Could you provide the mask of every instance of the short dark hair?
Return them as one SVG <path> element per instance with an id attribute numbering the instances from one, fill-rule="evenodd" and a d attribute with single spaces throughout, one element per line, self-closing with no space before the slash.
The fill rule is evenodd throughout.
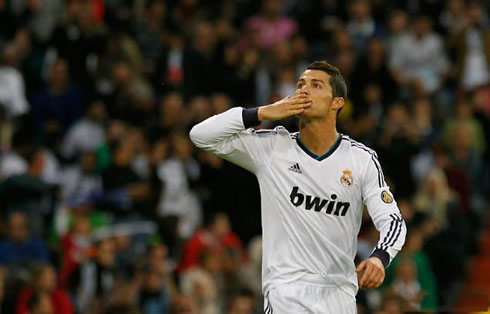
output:
<path id="1" fill-rule="evenodd" d="M 326 61 L 315 61 L 309 65 L 306 69 L 309 70 L 319 70 L 324 72 L 330 75 L 329 83 L 332 88 L 333 97 L 341 97 L 345 99 L 347 95 L 347 88 L 345 80 L 341 74 L 339 69 Z"/>

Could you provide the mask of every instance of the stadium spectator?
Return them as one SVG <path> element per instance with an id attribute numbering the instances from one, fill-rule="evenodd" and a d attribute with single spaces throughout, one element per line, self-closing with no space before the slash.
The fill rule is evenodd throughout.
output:
<path id="1" fill-rule="evenodd" d="M 12 212 L 8 217 L 8 237 L 0 243 L 0 265 L 11 267 L 18 267 L 27 266 L 33 263 L 40 262 L 48 262 L 49 258 L 47 249 L 43 241 L 30 235 L 27 215 L 21 212 Z"/>
<path id="2" fill-rule="evenodd" d="M 28 112 L 29 110 L 29 105 L 25 93 L 25 85 L 23 76 L 17 67 L 16 68 L 18 48 L 12 43 L 0 50 L 0 80 L 2 83 L 0 87 L 0 105 L 9 118 L 15 118 Z"/>
<path id="3" fill-rule="evenodd" d="M 465 1 L 461 0 L 450 0 L 445 3 L 445 6 L 439 17 L 439 23 L 446 33 L 453 36 L 463 30 L 466 26 L 468 22 L 467 19 Z"/>
<path id="4" fill-rule="evenodd" d="M 42 201 L 52 197 L 54 186 L 45 182 L 41 177 L 46 158 L 45 153 L 38 148 L 32 146 L 27 148 L 24 155 L 27 162 L 27 172 L 10 176 L 0 184 L 0 202 L 6 213 L 7 214 L 13 211 L 20 211 L 26 214 L 29 220 L 30 232 L 35 235 L 40 235 L 45 230 L 43 220 L 46 214 L 49 214 L 51 210 L 51 204 Z"/>
<path id="5" fill-rule="evenodd" d="M 196 231 L 186 243 L 182 254 L 182 258 L 177 268 L 178 272 L 183 272 L 193 267 L 198 265 L 203 251 L 210 250 L 210 252 L 220 255 L 228 248 L 236 250 L 239 255 L 241 260 L 245 260 L 245 257 L 241 241 L 231 229 L 229 220 L 226 214 L 220 212 L 210 215 L 210 216 L 202 229 Z"/>
<path id="6" fill-rule="evenodd" d="M 465 91 L 469 91 L 474 90 L 479 87 L 484 86 L 490 82 L 490 31 L 488 28 L 488 21 L 485 20 L 484 7 L 479 1 L 468 1 L 467 7 L 465 8 L 467 13 L 465 17 L 459 18 L 458 22 L 462 25 L 457 28 L 449 39 L 449 48 L 454 52 L 456 56 L 451 73 L 453 77 Z"/>
<path id="7" fill-rule="evenodd" d="M 386 175 L 392 179 L 398 195 L 404 197 L 411 196 L 415 188 L 413 179 L 413 175 L 410 169 L 412 159 L 419 150 L 419 144 L 420 138 L 418 132 L 410 118 L 408 111 L 405 106 L 398 104 L 394 104 L 387 110 L 380 136 L 378 138 L 378 149 L 382 162 L 386 168 Z"/>
<path id="8" fill-rule="evenodd" d="M 82 215 L 77 215 L 73 217 L 72 225 L 69 232 L 61 236 L 63 256 L 62 257 L 62 262 L 60 267 L 59 282 L 60 287 L 65 288 L 68 286 L 68 282 L 72 274 L 90 255 L 90 247 L 91 243 L 90 238 L 91 227 L 89 219 Z"/>
<path id="9" fill-rule="evenodd" d="M 419 225 L 412 227 L 408 236 L 405 249 L 401 255 L 393 260 L 390 269 L 387 271 L 384 286 L 385 288 L 390 286 L 397 274 L 395 274 L 399 261 L 403 259 L 409 259 L 415 266 L 416 278 L 420 286 L 420 288 L 424 293 L 419 296 L 423 297 L 419 300 L 421 309 L 426 310 L 436 309 L 438 304 L 437 284 L 435 275 L 428 256 L 423 250 L 424 240 L 427 231 L 425 231 L 427 223 L 424 222 Z"/>
<path id="10" fill-rule="evenodd" d="M 349 17 L 346 28 L 353 40 L 356 50 L 359 54 L 363 54 L 368 40 L 370 37 L 382 35 L 384 31 L 378 23 L 374 19 L 371 14 L 371 5 L 370 1 L 364 0 L 354 0 L 349 5 Z"/>
<path id="11" fill-rule="evenodd" d="M 107 105 L 107 110 L 110 117 L 124 120 L 133 124 L 138 125 L 143 121 L 148 118 L 148 110 L 151 109 L 153 93 L 149 83 L 144 76 L 138 75 L 128 62 L 123 59 L 118 59 L 110 64 L 110 71 L 111 83 L 102 94 L 102 99 Z"/>
<path id="12" fill-rule="evenodd" d="M 392 297 L 388 297 L 384 298 L 380 307 L 375 313 L 378 314 L 402 314 L 404 306 L 405 306 L 403 301 L 400 297 L 396 296 L 390 296 Z"/>
<path id="13" fill-rule="evenodd" d="M 74 201 L 78 198 L 88 197 L 101 192 L 102 190 L 102 179 L 100 175 L 96 173 L 97 159 L 95 152 L 87 151 L 78 155 L 80 162 L 66 167 L 63 170 L 61 177 L 61 190 L 62 200 L 70 201 Z"/>
<path id="14" fill-rule="evenodd" d="M 180 133 L 176 133 L 171 138 L 173 150 L 173 155 L 160 163 L 157 170 L 157 174 L 162 183 L 163 188 L 160 195 L 160 200 L 158 206 L 158 212 L 161 217 L 170 216 L 177 216 L 179 220 L 178 223 L 178 233 L 183 238 L 189 238 L 193 233 L 196 227 L 201 223 L 202 217 L 202 209 L 200 204 L 196 195 L 189 185 L 197 180 L 200 174 L 200 169 L 198 164 L 192 155 L 192 149 L 190 141 L 187 137 Z"/>
<path id="15" fill-rule="evenodd" d="M 152 314 L 167 313 L 170 305 L 170 296 L 166 286 L 167 286 L 165 276 L 168 274 L 162 274 L 160 270 L 148 264 L 143 271 L 142 286 L 137 297 L 139 306 L 145 314 Z"/>
<path id="16" fill-rule="evenodd" d="M 182 118 L 184 106 L 184 100 L 181 94 L 175 92 L 171 92 L 163 97 L 158 107 L 158 116 L 151 120 L 151 124 L 148 128 L 148 132 L 151 138 L 156 138 L 165 137 L 169 136 L 172 131 L 183 127 L 182 122 Z"/>
<path id="17" fill-rule="evenodd" d="M 432 93 L 438 90 L 444 82 L 449 70 L 449 65 L 441 37 L 432 30 L 432 24 L 431 19 L 427 16 L 419 16 L 413 21 L 411 31 L 406 34 L 394 43 L 390 58 L 390 66 L 397 81 L 405 86 L 412 87 L 417 94 Z"/>
<path id="18" fill-rule="evenodd" d="M 141 49 L 143 60 L 143 66 L 142 70 L 150 75 L 157 70 L 160 65 L 157 62 L 162 53 L 163 47 L 162 37 L 165 35 L 164 28 L 166 21 L 167 9 L 164 1 L 158 1 L 150 0 L 145 5 L 146 7 L 143 13 L 143 15 L 134 20 L 131 26 L 136 41 Z"/>
<path id="19" fill-rule="evenodd" d="M 94 101 L 88 107 L 85 116 L 74 124 L 68 131 L 63 140 L 62 146 L 61 150 L 65 158 L 72 159 L 76 156 L 86 151 L 93 151 L 104 142 L 105 138 L 104 129 L 103 125 L 106 113 L 105 110 L 105 105 L 99 101 Z"/>
<path id="20" fill-rule="evenodd" d="M 259 235 L 250 241 L 248 247 L 247 253 L 249 258 L 248 262 L 242 265 L 240 272 L 242 287 L 249 290 L 256 296 L 260 296 L 262 292 L 262 288 L 261 284 L 262 274 L 261 264 L 262 260 L 262 239 Z"/>
<path id="21" fill-rule="evenodd" d="M 32 285 L 31 287 L 27 287 L 20 291 L 17 301 L 16 314 L 27 314 L 32 313 L 29 311 L 38 310 L 38 308 L 46 308 L 51 310 L 55 314 L 70 314 L 75 313 L 72 303 L 67 293 L 63 290 L 57 289 L 56 273 L 54 268 L 49 265 L 41 265 L 34 272 Z M 46 304 L 49 299 L 52 309 Z M 36 297 L 40 298 L 36 303 Z"/>
<path id="22" fill-rule="evenodd" d="M 25 159 L 26 154 L 28 153 L 32 146 L 30 142 L 30 133 L 23 131 L 19 131 L 14 133 L 6 146 L 10 148 L 7 152 L 3 153 L 0 159 L 0 179 L 6 179 L 13 175 L 24 174 L 27 170 L 28 167 L 27 162 Z M 8 129 L 2 129 L 6 131 Z"/>
<path id="23" fill-rule="evenodd" d="M 124 210 L 128 210 L 132 204 L 131 202 L 135 202 L 133 206 L 139 206 L 138 201 L 143 201 L 147 199 L 149 190 L 147 183 L 141 179 L 131 167 L 131 163 L 134 157 L 134 148 L 133 143 L 126 141 L 117 143 L 115 148 L 112 162 L 102 173 L 103 187 L 105 192 L 113 193 L 122 203 L 113 203 L 114 214 L 119 218 L 132 213 L 127 211 L 125 215 Z"/>
<path id="24" fill-rule="evenodd" d="M 421 306 L 420 301 L 426 292 L 423 291 L 420 284 L 417 279 L 417 271 L 416 267 L 414 263 L 411 259 L 407 258 L 406 259 L 402 259 L 398 262 L 396 270 L 396 274 L 391 285 L 390 289 L 392 293 L 398 296 L 403 299 L 407 305 L 407 308 L 403 309 L 405 311 L 409 311 L 420 310 Z"/>
<path id="25" fill-rule="evenodd" d="M 10 9 L 16 18 L 16 24 L 19 26 L 27 26 L 31 32 L 35 35 L 35 40 L 45 43 L 50 39 L 57 22 L 61 16 L 63 7 L 63 3 L 61 0 L 57 0 L 46 3 L 39 1 L 34 1 L 20 0 L 11 3 Z"/>
<path id="26" fill-rule="evenodd" d="M 260 14 L 249 18 L 245 23 L 245 33 L 248 37 L 246 40 L 246 46 L 254 46 L 263 49 L 270 49 L 277 43 L 287 40 L 297 32 L 298 27 L 295 21 L 281 14 L 281 6 L 284 2 L 281 0 L 267 0 L 262 2 L 262 10 Z"/>
<path id="27" fill-rule="evenodd" d="M 97 23 L 95 15 L 96 11 L 93 6 L 94 2 L 89 1 L 71 0 L 66 3 L 63 14 L 51 36 L 50 46 L 57 55 L 69 64 L 70 76 L 77 85 L 85 87 L 88 92 L 94 89 L 94 83 L 91 78 L 92 74 L 95 70 L 97 56 L 101 51 L 105 30 L 101 23 Z"/>
<path id="28" fill-rule="evenodd" d="M 366 97 L 369 89 L 373 86 L 379 90 L 380 96 L 379 103 L 374 105 L 389 105 L 394 102 L 398 94 L 398 86 L 391 74 L 387 65 L 385 47 L 380 37 L 373 37 L 366 41 L 366 53 L 357 63 L 356 67 L 352 75 L 353 79 L 351 83 L 356 88 L 352 90 L 352 98 L 356 106 L 356 115 L 369 114 L 379 123 L 385 108 L 380 108 L 369 106 L 372 104 L 367 104 L 368 100 Z"/>
<path id="29" fill-rule="evenodd" d="M 388 55 L 391 55 L 393 47 L 397 45 L 397 41 L 404 36 L 408 28 L 409 18 L 406 12 L 402 10 L 393 10 L 390 14 L 388 19 L 387 28 L 387 34 L 385 35 L 385 39 Z"/>
<path id="30" fill-rule="evenodd" d="M 226 313 L 231 314 L 245 314 L 252 313 L 257 310 L 256 301 L 253 296 L 245 292 L 241 292 L 243 293 L 238 294 L 231 298 L 231 300 L 228 305 Z"/>
<path id="31" fill-rule="evenodd" d="M 216 72 L 214 68 L 214 61 L 216 53 L 216 33 L 214 25 L 211 22 L 198 22 L 193 33 L 192 44 L 185 49 L 183 57 L 183 68 L 184 72 L 183 85 L 184 93 L 186 97 L 190 97 L 200 95 L 209 95 L 216 87 Z M 192 75 L 186 75 L 186 73 L 192 73 Z"/>
<path id="32" fill-rule="evenodd" d="M 37 130 L 43 133 L 46 137 L 53 138 L 57 140 L 82 116 L 83 106 L 85 105 L 82 91 L 70 82 L 69 72 L 69 68 L 72 64 L 63 59 L 58 59 L 52 66 L 50 70 L 47 86 L 33 96 L 32 109 L 33 120 Z"/>
<path id="33" fill-rule="evenodd" d="M 28 313 L 33 314 L 54 314 L 55 312 L 49 296 L 50 295 L 43 293 L 39 294 L 35 294 L 30 297 L 28 303 Z"/>
<path id="34" fill-rule="evenodd" d="M 199 309 L 201 313 L 206 314 L 218 313 L 222 305 L 222 288 L 220 284 L 221 276 L 220 277 L 221 267 L 221 256 L 209 250 L 204 250 L 200 252 L 199 263 L 194 267 L 182 272 L 181 285 L 182 294 L 192 297 Z"/>
<path id="35" fill-rule="evenodd" d="M 190 146 L 187 132 L 196 123 L 235 106 L 255 107 L 294 93 L 296 76 L 313 60 L 326 60 L 341 68 L 350 95 L 337 121 L 340 132 L 375 149 L 408 229 L 407 242 L 400 255 L 421 287 L 420 310 L 451 307 L 474 283 L 462 284 L 463 278 L 486 280 L 478 268 L 487 226 L 490 180 L 490 96 L 489 79 L 490 53 L 489 2 L 478 0 L 424 1 L 355 0 L 303 1 L 298 0 L 230 1 L 0 0 L 0 235 L 0 312 L 15 313 L 18 292 L 32 281 L 30 263 L 52 261 L 60 284 L 70 290 L 70 301 L 89 314 L 116 313 L 146 314 L 150 309 L 172 313 L 200 313 L 204 292 L 218 289 L 211 307 L 224 313 L 261 312 L 262 302 L 259 188 L 254 177 L 226 161 Z M 385 287 L 375 291 L 362 290 L 357 294 L 358 313 L 400 313 L 409 306 L 401 297 L 383 293 L 393 282 L 400 261 L 396 257 L 386 271 Z M 31 290 L 33 294 L 23 301 L 26 312 L 58 313 L 49 293 Z M 359 234 L 357 260 L 371 253 L 377 231 L 364 221 Z M 213 272 L 205 271 L 198 261 L 202 251 L 209 252 Z M 298 129 L 296 117 L 278 122 L 292 132 Z M 222 210 L 228 217 L 215 224 L 207 222 Z M 46 272 L 50 286 L 56 282 L 52 269 Z M 200 282 L 204 290 L 186 291 Z M 264 123 L 259 128 L 276 126 Z"/>
<path id="36" fill-rule="evenodd" d="M 171 314 L 195 314 L 200 313 L 200 307 L 197 306 L 195 302 L 190 296 L 184 295 L 180 295 L 178 296 L 172 300 L 170 311 Z"/>
<path id="37" fill-rule="evenodd" d="M 95 256 L 81 264 L 77 270 L 73 272 L 69 280 L 70 293 L 76 298 L 76 305 L 77 311 L 85 311 L 94 312 L 103 307 L 105 303 L 104 299 L 111 295 L 117 283 L 117 270 L 115 266 L 115 245 L 112 239 L 105 239 L 100 241 L 96 246 Z"/>

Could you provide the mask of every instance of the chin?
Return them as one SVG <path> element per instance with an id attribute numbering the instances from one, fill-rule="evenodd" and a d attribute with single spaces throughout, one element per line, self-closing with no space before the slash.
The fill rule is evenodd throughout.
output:
<path id="1" fill-rule="evenodd" d="M 297 115 L 298 117 L 306 119 L 311 119 L 320 118 L 321 116 L 321 115 L 311 111 L 310 109 L 306 109 L 303 113 Z"/>

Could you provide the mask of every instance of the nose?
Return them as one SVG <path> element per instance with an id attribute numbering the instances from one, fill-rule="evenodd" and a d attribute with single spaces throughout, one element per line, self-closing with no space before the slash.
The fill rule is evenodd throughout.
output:
<path id="1" fill-rule="evenodd" d="M 299 95 L 304 95 L 308 96 L 309 94 L 308 87 L 307 89 L 306 85 L 302 86 L 299 90 L 299 94 L 298 92 Z"/>

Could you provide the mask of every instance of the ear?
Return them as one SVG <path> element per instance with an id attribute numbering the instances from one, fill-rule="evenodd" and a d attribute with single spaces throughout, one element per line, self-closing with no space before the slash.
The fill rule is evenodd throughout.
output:
<path id="1" fill-rule="evenodd" d="M 330 107 L 336 111 L 340 110 L 344 105 L 344 101 L 345 102 L 343 97 L 335 97 L 332 102 L 332 107 Z"/>

